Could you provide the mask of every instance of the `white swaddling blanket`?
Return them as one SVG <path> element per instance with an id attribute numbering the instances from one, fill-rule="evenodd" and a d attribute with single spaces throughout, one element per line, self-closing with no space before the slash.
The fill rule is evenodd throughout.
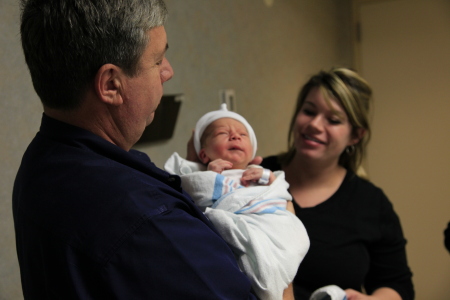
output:
<path id="1" fill-rule="evenodd" d="M 293 214 L 286 210 L 286 201 L 293 200 L 287 189 L 289 185 L 285 180 L 283 171 L 274 172 L 276 179 L 270 186 L 260 186 L 244 187 L 240 185 L 239 179 L 244 170 L 231 170 L 225 171 L 220 174 L 211 171 L 197 172 L 206 169 L 202 165 L 184 160 L 175 152 L 165 164 L 165 168 L 169 173 L 181 175 L 183 189 L 190 194 L 196 203 L 204 212 L 233 250 L 237 258 L 240 267 L 250 279 L 254 290 L 258 297 L 264 300 L 281 299 L 284 290 L 295 277 L 299 265 L 308 251 L 310 243 L 306 230 L 300 220 Z M 232 173 L 235 179 L 227 177 L 227 173 Z"/>

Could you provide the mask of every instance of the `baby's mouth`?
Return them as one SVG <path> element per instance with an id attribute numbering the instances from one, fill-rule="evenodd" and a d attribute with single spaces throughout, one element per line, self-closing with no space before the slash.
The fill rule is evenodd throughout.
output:
<path id="1" fill-rule="evenodd" d="M 230 148 L 228 149 L 230 150 L 234 150 L 232 151 L 237 150 L 241 151 L 243 150 L 239 147 L 232 147 Z"/>

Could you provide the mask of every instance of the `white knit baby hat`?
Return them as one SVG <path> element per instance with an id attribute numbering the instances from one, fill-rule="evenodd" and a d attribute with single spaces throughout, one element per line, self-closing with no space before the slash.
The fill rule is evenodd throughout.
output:
<path id="1" fill-rule="evenodd" d="M 219 119 L 224 118 L 231 118 L 236 120 L 242 123 L 246 128 L 248 132 L 249 136 L 253 149 L 253 157 L 255 157 L 257 149 L 257 142 L 255 134 L 252 128 L 245 118 L 238 114 L 232 111 L 228 111 L 226 103 L 222 103 L 219 110 L 209 112 L 202 116 L 198 121 L 195 128 L 194 137 L 194 144 L 195 150 L 198 156 L 201 149 L 201 145 L 200 140 L 206 128 L 213 122 Z"/>

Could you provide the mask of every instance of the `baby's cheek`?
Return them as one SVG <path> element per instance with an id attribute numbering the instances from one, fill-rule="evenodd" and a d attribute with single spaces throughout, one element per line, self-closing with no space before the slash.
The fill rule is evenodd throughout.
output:
<path id="1" fill-rule="evenodd" d="M 219 159 L 217 158 L 222 158 L 224 152 L 224 148 L 219 145 L 215 144 L 210 144 L 206 150 L 205 152 L 208 157 L 212 160 Z"/>
<path id="2" fill-rule="evenodd" d="M 214 153 L 220 154 L 224 152 L 225 148 L 225 146 L 220 144 L 216 144 L 211 147 L 213 148 L 211 148 Z"/>

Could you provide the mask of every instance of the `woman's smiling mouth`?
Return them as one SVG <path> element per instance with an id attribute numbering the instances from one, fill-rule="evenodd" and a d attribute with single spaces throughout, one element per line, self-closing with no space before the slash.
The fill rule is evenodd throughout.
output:
<path id="1" fill-rule="evenodd" d="M 326 143 L 320 140 L 305 134 L 302 134 L 303 138 L 307 140 L 322 144 L 324 144 Z"/>

